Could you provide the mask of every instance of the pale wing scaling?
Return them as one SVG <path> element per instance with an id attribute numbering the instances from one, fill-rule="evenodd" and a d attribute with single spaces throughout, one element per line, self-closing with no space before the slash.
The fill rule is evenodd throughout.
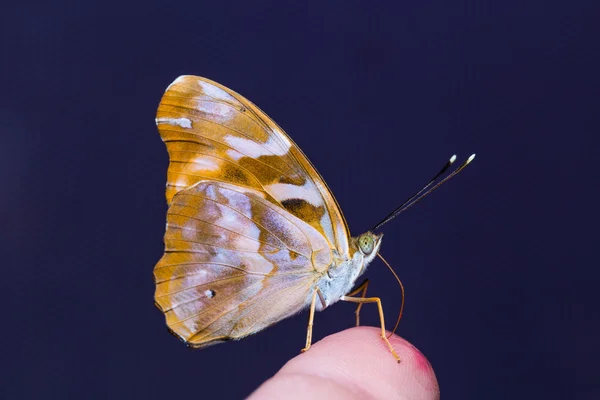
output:
<path id="1" fill-rule="evenodd" d="M 324 270 L 331 262 L 331 255 L 324 237 L 312 227 L 266 199 L 263 192 L 215 181 L 203 181 L 179 192 L 173 198 L 168 211 L 164 255 L 155 268 L 156 292 L 154 300 L 165 314 L 170 330 L 189 344 L 196 347 L 206 346 L 223 340 L 243 338 L 305 308 L 315 281 L 322 275 L 316 270 Z"/>

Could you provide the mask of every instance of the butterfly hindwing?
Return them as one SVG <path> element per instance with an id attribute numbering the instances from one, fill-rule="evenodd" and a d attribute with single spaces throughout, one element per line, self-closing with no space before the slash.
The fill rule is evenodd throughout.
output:
<path id="1" fill-rule="evenodd" d="M 166 194 L 169 204 L 176 192 L 191 186 L 202 179 L 230 183 L 264 192 L 267 200 L 282 207 L 314 228 L 326 238 L 330 246 L 343 255 L 347 254 L 349 232 L 343 216 L 334 198 L 321 177 L 302 152 L 284 132 L 259 108 L 239 94 L 215 82 L 196 76 L 180 76 L 169 86 L 162 99 L 158 109 L 156 121 L 162 138 L 166 143 L 170 157 Z"/>
<path id="2" fill-rule="evenodd" d="M 313 284 L 332 261 L 331 251 L 325 238 L 314 228 L 268 200 L 265 193 L 257 190 L 215 181 L 201 181 L 191 187 L 178 192 L 172 199 L 168 212 L 164 255 L 155 268 L 156 302 L 165 314 L 170 330 L 191 345 L 199 347 L 225 340 L 244 337 L 299 311 L 305 306 L 313 289 Z"/>

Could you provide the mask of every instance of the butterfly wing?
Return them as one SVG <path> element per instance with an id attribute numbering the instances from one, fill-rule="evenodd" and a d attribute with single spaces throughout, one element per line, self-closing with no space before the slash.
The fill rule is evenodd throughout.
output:
<path id="1" fill-rule="evenodd" d="M 201 347 L 230 339 L 238 339 L 258 331 L 303 309 L 310 300 L 314 282 L 322 275 L 318 272 L 331 264 L 332 254 L 326 239 L 314 228 L 269 200 L 264 192 L 245 187 L 212 181 L 202 181 L 189 188 L 180 191 L 172 198 L 167 217 L 167 228 L 165 238 L 165 253 L 154 269 L 156 285 L 156 303 L 166 316 L 167 324 L 172 332 L 194 347 Z"/>
<path id="2" fill-rule="evenodd" d="M 326 238 L 330 245 L 342 255 L 347 255 L 349 233 L 346 222 L 337 203 L 319 174 L 299 148 L 268 116 L 252 103 L 237 93 L 215 82 L 196 76 L 180 76 L 168 87 L 158 108 L 156 122 L 162 138 L 166 143 L 170 157 L 166 194 L 169 204 L 177 192 L 205 179 L 231 183 L 243 187 L 265 191 L 267 200 L 282 207 L 314 228 Z"/>

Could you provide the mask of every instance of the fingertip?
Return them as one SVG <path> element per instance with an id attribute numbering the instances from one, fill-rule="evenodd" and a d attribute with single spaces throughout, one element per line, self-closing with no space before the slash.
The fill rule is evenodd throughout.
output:
<path id="1" fill-rule="evenodd" d="M 379 328 L 361 327 L 346 330 L 327 337 L 315 344 L 306 352 L 289 361 L 277 374 L 256 391 L 253 398 L 274 398 L 267 395 L 277 393 L 281 395 L 295 393 L 294 398 L 314 398 L 320 390 L 325 389 L 329 399 L 333 398 L 368 398 L 439 399 L 439 389 L 434 371 L 425 356 L 409 342 L 394 334 L 389 340 L 402 361 L 398 364 L 381 337 Z M 295 396 L 301 392 L 293 389 L 309 382 L 311 396 Z"/>

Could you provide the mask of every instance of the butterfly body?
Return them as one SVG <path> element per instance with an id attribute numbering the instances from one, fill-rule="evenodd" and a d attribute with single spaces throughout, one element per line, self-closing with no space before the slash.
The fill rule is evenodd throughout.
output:
<path id="1" fill-rule="evenodd" d="M 306 349 L 310 346 L 313 314 L 340 300 L 378 302 L 381 317 L 383 316 L 379 299 L 347 299 L 356 281 L 379 251 L 381 236 L 368 232 L 355 238 L 351 238 L 346 222 L 336 201 L 322 178 L 299 148 L 264 112 L 242 96 L 213 81 L 195 76 L 180 76 L 167 89 L 157 110 L 156 123 L 170 155 L 166 193 L 168 207 L 164 255 L 154 268 L 156 287 L 155 302 L 164 314 L 170 331 L 192 347 L 203 347 L 227 340 L 239 339 L 257 332 L 308 307 L 310 318 Z"/>
<path id="2" fill-rule="evenodd" d="M 324 302 L 318 301 L 315 310 L 320 311 L 340 300 L 344 296 L 349 293 L 354 286 L 358 278 L 365 272 L 366 268 L 375 256 L 381 243 L 381 236 L 373 236 L 376 242 L 376 248 L 371 254 L 366 255 L 357 248 L 355 248 L 352 257 L 346 260 L 340 261 L 331 265 L 326 274 L 318 280 L 316 286 L 322 294 Z M 352 238 L 352 242 L 356 242 L 357 238 Z"/>

